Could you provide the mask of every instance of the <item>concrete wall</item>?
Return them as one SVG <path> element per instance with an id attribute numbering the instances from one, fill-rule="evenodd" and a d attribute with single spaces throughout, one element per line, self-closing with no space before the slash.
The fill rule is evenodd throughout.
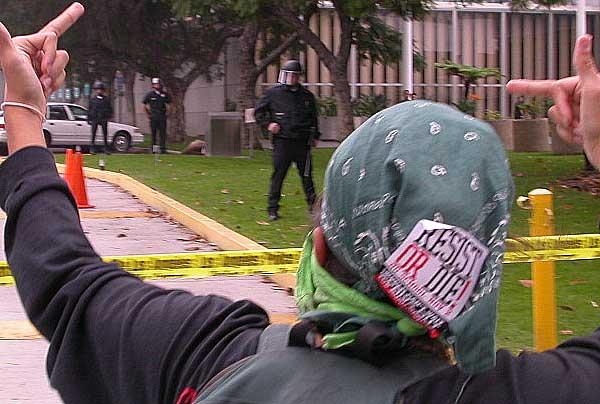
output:
<path id="1" fill-rule="evenodd" d="M 186 130 L 188 136 L 194 136 L 205 134 L 208 129 L 208 112 L 220 112 L 224 111 L 225 101 L 225 82 L 224 78 L 216 79 L 211 82 L 207 82 L 203 77 L 199 77 L 190 86 L 186 94 L 185 100 L 186 118 Z M 149 123 L 142 102 L 145 95 L 151 89 L 150 78 L 140 75 L 138 75 L 134 89 L 136 104 L 136 114 L 137 126 L 141 128 L 143 132 L 150 132 Z"/>

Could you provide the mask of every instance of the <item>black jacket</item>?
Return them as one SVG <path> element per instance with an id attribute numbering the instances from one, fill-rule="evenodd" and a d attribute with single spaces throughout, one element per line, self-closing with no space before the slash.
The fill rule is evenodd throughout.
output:
<path id="1" fill-rule="evenodd" d="M 57 173 L 52 155 L 41 147 L 28 147 L 10 156 L 0 167 L 0 205 L 7 215 L 5 238 L 7 257 L 25 309 L 33 324 L 50 342 L 47 365 L 51 385 L 58 390 L 65 404 L 148 403 L 173 404 L 186 388 L 196 390 L 229 365 L 255 353 L 260 335 L 268 323 L 267 313 L 249 301 L 232 302 L 219 296 L 194 296 L 184 291 L 166 290 L 143 282 L 112 264 L 103 262 L 93 250 L 82 231 L 77 210 L 67 186 Z M 498 351 L 496 368 L 472 377 L 452 366 L 406 390 L 404 403 L 512 404 L 553 403 L 600 404 L 600 331 L 589 336 L 570 339 L 555 349 L 540 353 L 523 354 L 517 357 L 504 350 Z M 327 386 L 330 394 L 335 386 Z"/>
<path id="2" fill-rule="evenodd" d="M 272 122 L 280 124 L 281 129 L 276 137 L 303 140 L 312 136 L 313 139 L 318 139 L 320 135 L 318 128 L 318 114 L 314 95 L 308 90 L 302 86 L 298 86 L 296 91 L 292 91 L 289 86 L 280 84 L 267 90 L 256 106 L 255 111 L 255 117 L 258 124 L 266 131 L 268 126 Z"/>
<path id="3" fill-rule="evenodd" d="M 171 98 L 169 94 L 164 91 L 152 90 L 146 94 L 143 100 L 143 104 L 149 105 L 150 111 L 150 118 L 156 120 L 162 120 L 166 119 L 167 109 L 167 104 L 171 104 Z"/>
<path id="4" fill-rule="evenodd" d="M 113 110 L 110 98 L 105 95 L 93 95 L 90 99 L 89 105 L 88 118 L 89 121 L 107 121 L 111 118 L 113 114 Z"/>

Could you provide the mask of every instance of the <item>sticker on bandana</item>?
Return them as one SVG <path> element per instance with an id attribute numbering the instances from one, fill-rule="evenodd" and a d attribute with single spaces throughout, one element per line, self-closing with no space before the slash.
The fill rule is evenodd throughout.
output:
<path id="1" fill-rule="evenodd" d="M 489 253 L 488 249 L 472 235 L 461 228 L 427 220 L 420 220 L 401 245 L 386 261 L 383 270 L 375 277 L 378 283 L 394 303 L 408 314 L 414 320 L 432 331 L 444 328 L 447 323 L 459 315 L 469 300 L 478 282 L 479 275 Z"/>

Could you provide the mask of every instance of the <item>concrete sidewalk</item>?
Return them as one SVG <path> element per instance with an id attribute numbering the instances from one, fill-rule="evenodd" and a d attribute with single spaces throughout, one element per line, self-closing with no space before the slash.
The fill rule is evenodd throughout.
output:
<path id="1" fill-rule="evenodd" d="M 97 207 L 80 211 L 83 228 L 95 249 L 101 256 L 212 251 L 217 249 L 216 245 L 209 243 L 200 236 L 152 209 L 129 194 L 110 184 L 88 179 L 87 184 L 90 203 Z M 28 322 L 14 287 L 0 287 L 0 375 L 2 379 L 0 386 L 0 403 L 21 403 L 58 404 L 62 403 L 57 393 L 49 387 L 45 370 L 45 357 L 48 343 L 41 338 Z M 260 276 L 216 277 L 204 279 L 152 281 L 156 285 L 169 289 L 184 289 L 196 295 L 214 294 L 226 296 L 233 300 L 252 299 L 274 315 L 291 316 L 296 313 L 294 300 L 284 289 Z M 3 233 L 0 239 L 0 259 L 4 260 Z M 2 233 L 5 224 L 2 218 Z"/>

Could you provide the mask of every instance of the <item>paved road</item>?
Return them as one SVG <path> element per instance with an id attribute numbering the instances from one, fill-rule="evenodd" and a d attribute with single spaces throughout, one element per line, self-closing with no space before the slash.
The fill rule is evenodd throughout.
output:
<path id="1" fill-rule="evenodd" d="M 90 203 L 96 205 L 95 209 L 81 211 L 83 229 L 98 253 L 105 256 L 156 253 L 168 253 L 215 250 L 216 247 L 177 223 L 153 210 L 125 192 L 111 185 L 97 181 L 88 181 L 88 187 Z M 0 287 L 0 394 L 0 404 L 15 403 L 62 404 L 58 395 L 48 384 L 45 369 L 45 359 L 47 344 L 28 323 L 14 287 Z M 223 295 L 235 300 L 249 298 L 260 304 L 269 312 L 284 315 L 293 315 L 296 311 L 293 298 L 284 290 L 260 276 L 218 277 L 196 280 L 168 280 L 151 282 L 159 286 L 171 289 L 183 289 L 197 295 L 214 294 Z M 4 259 L 3 241 L 0 241 L 0 259 Z"/>

